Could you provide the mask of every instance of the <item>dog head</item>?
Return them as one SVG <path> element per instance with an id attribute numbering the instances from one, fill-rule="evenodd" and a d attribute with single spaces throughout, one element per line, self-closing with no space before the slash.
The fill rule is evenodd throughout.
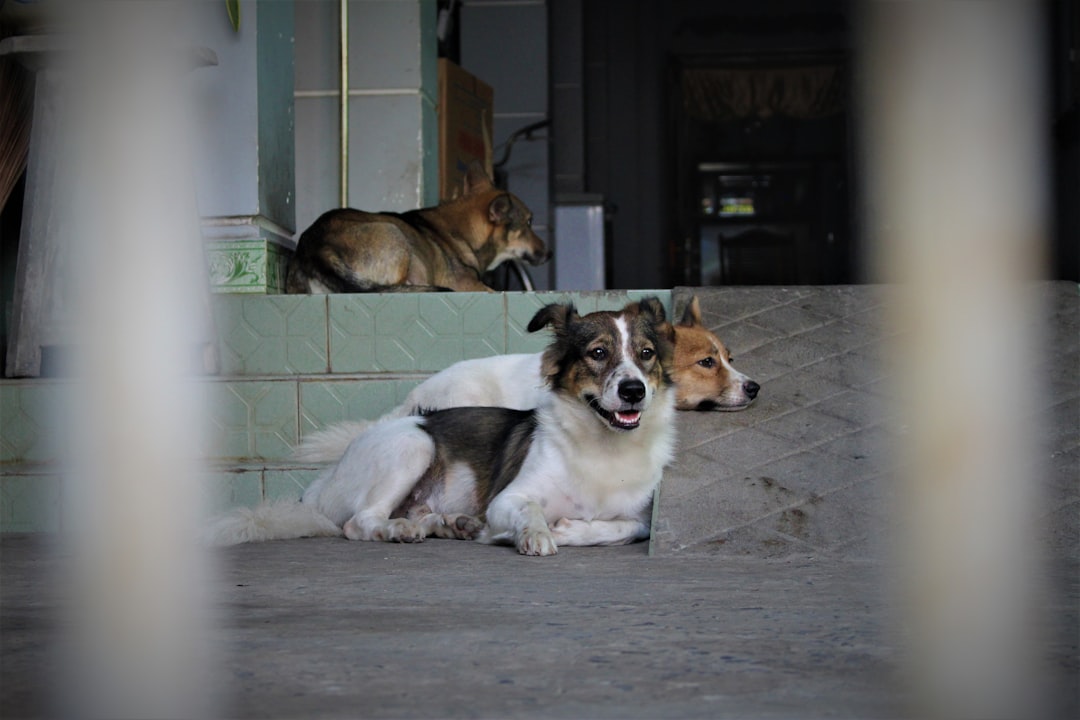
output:
<path id="1" fill-rule="evenodd" d="M 487 271 L 493 270 L 507 260 L 519 259 L 536 266 L 547 261 L 551 255 L 544 242 L 532 229 L 532 213 L 521 200 L 514 195 L 497 189 L 479 163 L 475 161 L 469 165 L 463 185 L 463 197 L 479 200 L 486 209 L 486 221 L 491 231 L 482 234 L 490 244 L 489 252 L 493 257 L 483 269 Z"/>
<path id="2" fill-rule="evenodd" d="M 718 337 L 703 325 L 698 299 L 695 295 L 689 302 L 680 321 L 674 328 L 675 336 L 675 357 L 672 373 L 676 389 L 676 407 L 681 410 L 705 410 L 738 411 L 746 408 L 754 401 L 760 388 L 759 384 L 732 367 L 730 354 Z"/>
<path id="3" fill-rule="evenodd" d="M 668 373 L 674 357 L 674 330 L 666 320 L 662 304 L 655 298 L 629 304 L 618 312 L 596 312 L 581 317 L 572 304 L 551 304 L 538 311 L 529 324 L 528 331 L 533 332 L 549 325 L 554 329 L 554 340 L 543 354 L 542 374 L 556 395 L 572 398 L 589 408 L 597 419 L 612 431 L 625 432 L 636 429 L 659 393 L 667 393 L 672 381 Z"/>

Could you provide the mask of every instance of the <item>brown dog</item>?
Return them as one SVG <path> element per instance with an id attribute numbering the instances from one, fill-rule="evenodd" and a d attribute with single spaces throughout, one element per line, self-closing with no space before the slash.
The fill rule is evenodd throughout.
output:
<path id="1" fill-rule="evenodd" d="M 671 373 L 676 385 L 676 403 L 679 410 L 708 410 L 735 411 L 744 409 L 754 401 L 760 389 L 760 385 L 732 367 L 730 354 L 719 338 L 703 324 L 698 298 L 694 296 L 688 304 L 679 323 L 675 325 L 675 357 Z"/>
<path id="2" fill-rule="evenodd" d="M 497 189 L 477 162 L 469 167 L 460 196 L 437 206 L 401 213 L 371 213 L 347 208 L 327 211 L 302 234 L 287 271 L 286 290 L 290 293 L 330 293 L 422 290 L 491 291 L 481 280 L 482 274 L 513 258 L 540 265 L 551 256 L 544 243 L 531 229 L 532 213 L 515 195 Z"/>

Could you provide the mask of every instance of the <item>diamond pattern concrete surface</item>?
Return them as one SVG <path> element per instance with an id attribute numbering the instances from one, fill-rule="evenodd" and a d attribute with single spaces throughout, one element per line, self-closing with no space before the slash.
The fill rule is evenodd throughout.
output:
<path id="1" fill-rule="evenodd" d="M 880 558 L 880 546 L 889 531 L 888 502 L 893 494 L 891 446 L 903 427 L 891 416 L 886 370 L 880 345 L 884 311 L 894 290 L 884 286 L 839 287 L 675 289 L 674 300 L 678 314 L 693 293 L 699 297 L 705 323 L 720 336 L 736 358 L 736 365 L 763 385 L 757 404 L 738 414 L 680 413 L 678 458 L 665 474 L 659 497 L 651 549 L 655 554 L 710 554 L 773 558 L 799 553 L 848 559 Z M 1038 286 L 1046 312 L 1048 352 L 1032 353 L 1049 387 L 1036 419 L 1046 427 L 1039 440 L 1049 460 L 1047 469 L 1046 517 L 1051 544 L 1075 558 L 1080 546 L 1080 378 L 1080 301 L 1075 283 L 1048 283 Z"/>

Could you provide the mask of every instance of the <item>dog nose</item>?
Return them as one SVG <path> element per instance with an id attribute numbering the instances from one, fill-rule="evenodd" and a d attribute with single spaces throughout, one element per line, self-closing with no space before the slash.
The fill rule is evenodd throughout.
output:
<path id="1" fill-rule="evenodd" d="M 754 399 L 758 393 L 760 389 L 760 385 L 752 380 L 744 383 L 743 386 L 744 391 L 749 398 Z"/>
<path id="2" fill-rule="evenodd" d="M 645 384 L 639 380 L 626 380 L 621 382 L 618 387 L 618 396 L 623 400 L 629 403 L 636 403 L 640 401 L 645 397 L 646 391 Z"/>

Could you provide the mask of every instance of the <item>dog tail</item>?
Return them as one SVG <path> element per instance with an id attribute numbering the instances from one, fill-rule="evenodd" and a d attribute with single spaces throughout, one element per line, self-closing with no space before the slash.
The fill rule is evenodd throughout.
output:
<path id="1" fill-rule="evenodd" d="M 202 530 L 202 540 L 205 545 L 219 547 L 252 542 L 310 537 L 343 537 L 342 529 L 311 505 L 292 500 L 280 500 L 265 503 L 253 508 L 239 508 L 213 520 Z"/>
<path id="2" fill-rule="evenodd" d="M 306 437 L 294 453 L 294 457 L 299 461 L 310 462 L 334 462 L 338 461 L 355 438 L 371 426 L 374 421 L 360 420 L 337 423 Z"/>
<path id="3" fill-rule="evenodd" d="M 423 410 L 413 405 L 411 393 L 404 403 L 396 407 L 376 420 L 361 420 L 345 421 L 331 425 L 326 428 L 307 435 L 294 452 L 293 456 L 297 461 L 319 463 L 337 462 L 355 438 L 375 425 L 383 422 L 408 416 L 425 414 Z"/>

